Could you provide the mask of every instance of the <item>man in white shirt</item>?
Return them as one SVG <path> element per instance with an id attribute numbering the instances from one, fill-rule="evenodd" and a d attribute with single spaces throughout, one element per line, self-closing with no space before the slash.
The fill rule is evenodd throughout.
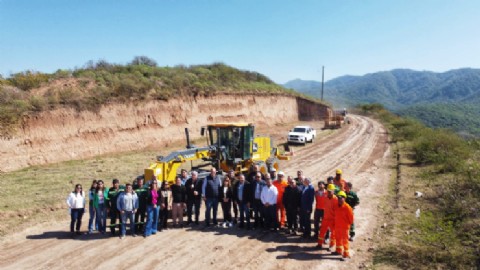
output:
<path id="1" fill-rule="evenodd" d="M 273 184 L 270 175 L 266 174 L 265 177 L 266 186 L 264 186 L 261 195 L 261 201 L 264 207 L 265 218 L 265 222 L 266 228 L 272 231 L 278 231 L 278 223 L 276 217 L 276 207 L 278 192 L 277 188 Z"/>

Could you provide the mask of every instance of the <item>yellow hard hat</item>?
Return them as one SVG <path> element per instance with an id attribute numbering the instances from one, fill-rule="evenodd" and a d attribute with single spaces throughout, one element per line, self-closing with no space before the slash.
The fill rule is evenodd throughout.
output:
<path id="1" fill-rule="evenodd" d="M 329 191 L 335 191 L 335 185 L 333 184 L 328 184 L 327 189 Z"/>
<path id="2" fill-rule="evenodd" d="M 342 197 L 346 198 L 347 197 L 345 192 L 344 191 L 340 191 L 337 193 L 337 197 Z"/>
<path id="3" fill-rule="evenodd" d="M 341 175 L 342 174 L 342 170 L 341 169 L 337 169 L 336 172 L 336 174 L 340 174 Z"/>

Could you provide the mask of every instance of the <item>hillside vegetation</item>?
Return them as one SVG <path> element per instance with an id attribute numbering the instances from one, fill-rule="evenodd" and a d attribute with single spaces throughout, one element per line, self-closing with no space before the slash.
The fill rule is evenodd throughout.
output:
<path id="1" fill-rule="evenodd" d="M 397 177 L 391 187 L 390 194 L 383 209 L 386 215 L 386 225 L 379 236 L 381 240 L 380 247 L 374 252 L 374 264 L 379 265 L 394 265 L 402 269 L 474 269 L 480 265 L 480 192 L 480 140 L 466 140 L 447 130 L 428 128 L 416 121 L 399 117 L 387 111 L 379 104 L 360 106 L 361 110 L 364 114 L 378 118 L 384 123 L 391 135 L 391 139 L 394 144 L 394 152 L 397 157 Z M 414 196 L 418 190 L 422 195 Z"/>
<path id="2" fill-rule="evenodd" d="M 480 136 L 479 128 L 480 110 L 476 109 L 480 106 L 480 70 L 466 68 L 440 73 L 403 69 L 374 73 L 361 76 L 343 76 L 326 82 L 324 88 L 324 99 L 339 107 L 354 107 L 360 104 L 369 103 L 379 103 L 391 110 L 406 116 L 414 117 L 431 127 L 450 128 L 458 132 Z M 302 93 L 316 97 L 320 97 L 321 82 L 305 81 L 297 79 L 286 83 L 285 87 L 294 89 Z"/>
<path id="3" fill-rule="evenodd" d="M 91 61 L 81 69 L 71 70 L 59 70 L 52 74 L 47 74 L 29 71 L 14 74 L 6 79 L 0 78 L 0 136 L 10 136 L 20 121 L 21 117 L 27 113 L 53 109 L 62 106 L 73 107 L 78 110 L 89 110 L 96 111 L 103 105 L 110 102 L 118 102 L 152 100 L 167 100 L 174 97 L 202 95 L 206 96 L 218 93 L 253 93 L 299 95 L 293 91 L 288 90 L 276 84 L 264 75 L 254 72 L 239 70 L 221 63 L 206 65 L 166 67 L 158 67 L 154 61 L 146 57 L 137 57 L 127 65 L 112 64 L 102 60 L 95 63 Z"/>
<path id="4" fill-rule="evenodd" d="M 430 127 L 441 127 L 451 129 L 456 131 L 463 136 L 468 137 L 475 136 L 480 138 L 480 103 L 474 104 L 469 102 L 460 104 L 456 103 L 442 103 L 426 105 L 415 105 L 398 111 L 399 114 L 403 116 L 415 118 L 421 120 L 426 125 Z"/>

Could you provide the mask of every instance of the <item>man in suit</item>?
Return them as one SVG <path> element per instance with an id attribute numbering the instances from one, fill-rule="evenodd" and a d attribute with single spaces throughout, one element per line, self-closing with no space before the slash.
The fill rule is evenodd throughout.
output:
<path id="1" fill-rule="evenodd" d="M 262 180 L 262 176 L 261 172 L 257 172 L 255 176 L 255 180 L 251 183 L 252 191 L 252 204 L 254 215 L 254 228 L 259 228 L 264 226 L 264 219 L 262 211 L 263 209 L 263 205 L 261 199 L 261 193 L 263 189 L 263 188 L 266 184 L 264 180 Z"/>
<path id="2" fill-rule="evenodd" d="M 238 182 L 234 184 L 234 191 L 233 189 L 235 203 L 238 205 L 240 217 L 239 223 L 239 227 L 242 228 L 244 227 L 245 219 L 247 224 L 247 229 L 249 230 L 251 229 L 250 218 L 250 213 L 249 209 L 251 204 L 252 198 L 252 189 L 250 183 L 245 180 L 245 175 L 240 174 L 238 178 L 239 178 Z"/>
<path id="3" fill-rule="evenodd" d="M 290 176 L 288 176 L 288 182 L 289 186 L 285 190 L 284 196 L 282 200 L 286 210 L 288 229 L 289 233 L 295 235 L 298 229 L 298 220 L 297 218 L 300 207 L 301 191 L 296 184 L 296 181 Z"/>
<path id="4" fill-rule="evenodd" d="M 235 171 L 231 169 L 230 169 L 227 175 L 231 180 L 231 184 L 232 188 L 236 186 L 235 185 L 238 181 L 237 177 L 235 177 Z M 232 203 L 233 210 L 234 216 L 233 220 L 233 224 L 236 224 L 238 219 L 238 206 L 234 199 L 234 201 Z"/>
<path id="5" fill-rule="evenodd" d="M 312 206 L 314 201 L 315 191 L 310 179 L 306 177 L 303 181 L 304 188 L 303 188 L 301 196 L 300 222 L 301 226 L 303 229 L 303 237 L 307 239 L 311 237 L 311 220 Z"/>
<path id="6" fill-rule="evenodd" d="M 193 220 L 192 221 L 193 207 L 195 214 L 195 224 L 198 225 L 199 223 L 199 217 L 201 204 L 202 186 L 202 181 L 198 179 L 198 171 L 191 171 L 191 177 L 186 181 L 185 185 L 187 197 L 187 215 L 188 219 L 187 221 L 187 225 L 191 224 Z"/>

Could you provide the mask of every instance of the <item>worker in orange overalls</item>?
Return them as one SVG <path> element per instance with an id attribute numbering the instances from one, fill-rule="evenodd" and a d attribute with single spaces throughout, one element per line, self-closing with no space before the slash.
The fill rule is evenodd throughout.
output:
<path id="1" fill-rule="evenodd" d="M 349 258 L 349 231 L 350 227 L 353 223 L 354 216 L 353 215 L 353 211 L 350 205 L 345 202 L 347 195 L 343 190 L 337 193 L 338 199 L 338 203 L 334 205 L 335 221 L 336 250 L 333 254 L 342 255 L 342 258 Z"/>
<path id="2" fill-rule="evenodd" d="M 325 184 L 323 181 L 319 181 L 321 182 L 318 182 L 318 188 L 315 192 L 315 202 L 314 223 L 314 238 L 318 238 L 319 231 L 321 222 L 322 222 L 324 215 L 324 207 L 325 201 L 327 198 L 327 192 L 325 188 Z"/>
<path id="3" fill-rule="evenodd" d="M 346 186 L 347 181 L 342 178 L 342 171 L 341 169 L 337 169 L 336 171 L 336 175 L 334 181 L 334 185 L 338 187 L 341 191 L 345 191 L 347 187 Z"/>
<path id="4" fill-rule="evenodd" d="M 334 195 L 335 187 L 332 183 L 327 186 L 327 198 L 324 203 L 324 215 L 318 236 L 317 248 L 321 249 L 323 244 L 325 244 L 325 235 L 328 229 L 330 231 L 330 242 L 329 247 L 335 246 L 335 217 L 334 206 L 338 204 L 338 198 Z"/>
<path id="5" fill-rule="evenodd" d="M 277 198 L 276 210 L 277 222 L 279 222 L 280 229 L 281 227 L 282 229 L 285 225 L 286 217 L 286 213 L 285 208 L 283 202 L 283 195 L 285 191 L 285 189 L 288 185 L 288 183 L 285 179 L 285 174 L 281 171 L 277 173 L 278 180 L 273 181 L 273 185 L 277 188 L 278 193 Z"/>

